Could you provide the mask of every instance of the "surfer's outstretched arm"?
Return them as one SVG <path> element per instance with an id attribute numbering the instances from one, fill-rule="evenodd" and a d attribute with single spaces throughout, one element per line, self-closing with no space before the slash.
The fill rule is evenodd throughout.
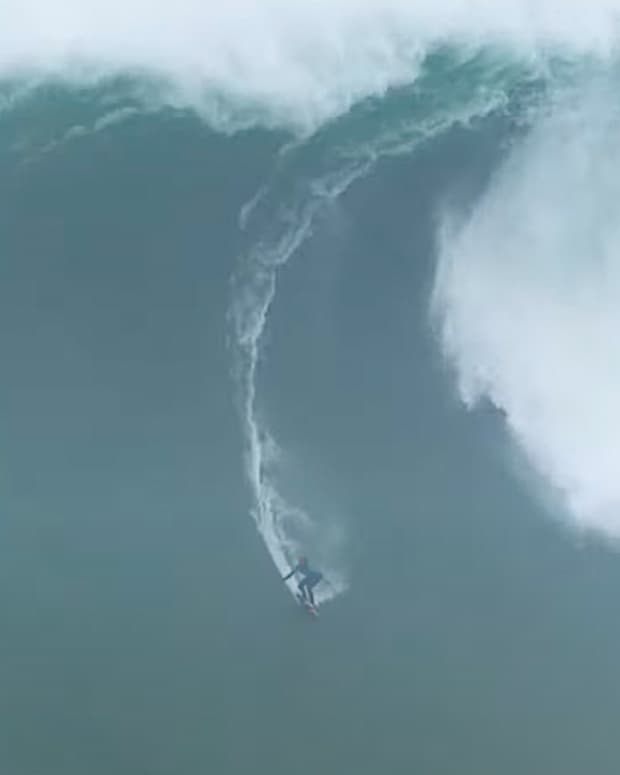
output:
<path id="1" fill-rule="evenodd" d="M 284 576 L 283 577 L 283 581 L 287 581 L 289 579 L 297 572 L 298 568 L 297 566 L 291 570 L 290 573 Z"/>

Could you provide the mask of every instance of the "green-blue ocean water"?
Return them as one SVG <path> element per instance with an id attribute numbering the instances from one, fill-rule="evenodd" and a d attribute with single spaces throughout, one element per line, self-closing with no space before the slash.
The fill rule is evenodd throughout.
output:
<path id="1" fill-rule="evenodd" d="M 620 565 L 612 547 L 577 540 L 513 471 L 502 417 L 489 405 L 466 413 L 438 343 L 429 308 L 437 260 L 437 220 L 445 204 L 467 213 L 528 127 L 530 107 L 545 101 L 545 85 L 515 73 L 447 75 L 440 57 L 421 86 L 371 100 L 305 140 L 258 128 L 221 135 L 188 112 L 142 108 L 125 95 L 110 114 L 111 83 L 104 91 L 43 87 L 9 105 L 0 116 L 0 490 L 0 609 L 3 619 L 0 667 L 0 769 L 11 775 L 179 775 L 199 773 L 432 773 L 436 775 L 612 775 L 620 764 L 615 721 L 620 710 L 618 590 Z M 342 577 L 343 591 L 321 607 L 317 622 L 303 615 L 282 583 L 251 515 L 253 511 L 269 546 L 292 560 L 291 547 L 307 549 L 315 563 Z M 277 484 L 278 496 L 310 516 L 311 529 L 273 506 L 256 500 Z M 262 305 L 266 315 L 248 352 L 245 324 Z M 276 463 L 269 460 L 267 430 L 280 448 Z M 258 453 L 259 479 L 247 481 Z M 258 447 L 247 442 L 258 427 Z"/>

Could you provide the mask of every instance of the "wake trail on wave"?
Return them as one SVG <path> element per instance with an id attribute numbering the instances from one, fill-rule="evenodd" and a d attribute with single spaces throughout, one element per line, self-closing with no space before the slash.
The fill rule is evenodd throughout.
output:
<path id="1" fill-rule="evenodd" d="M 502 107 L 506 98 L 504 83 L 494 90 L 476 88 L 461 91 L 459 100 L 451 94 L 443 104 L 439 99 L 430 111 L 413 100 L 408 115 L 396 124 L 385 127 L 378 109 L 376 122 L 368 121 L 366 134 L 338 142 L 337 137 L 350 138 L 351 133 L 334 131 L 335 137 L 316 137 L 286 150 L 273 176 L 240 211 L 240 225 L 247 235 L 250 246 L 240 260 L 234 279 L 230 313 L 231 346 L 235 367 L 234 376 L 245 443 L 245 468 L 253 503 L 252 514 L 258 530 L 280 574 L 286 573 L 299 553 L 305 553 L 305 541 L 310 537 L 317 562 L 330 580 L 332 587 L 317 590 L 319 603 L 344 592 L 348 581 L 341 540 L 333 542 L 335 524 L 328 524 L 287 501 L 278 485 L 278 474 L 285 455 L 261 415 L 257 384 L 259 366 L 266 366 L 261 360 L 261 341 L 268 325 L 269 311 L 276 294 L 278 273 L 311 236 L 323 213 L 358 180 L 372 170 L 377 161 L 386 156 L 413 152 L 422 143 L 441 134 L 456 124 L 464 125 Z M 295 593 L 292 581 L 288 588 Z"/>

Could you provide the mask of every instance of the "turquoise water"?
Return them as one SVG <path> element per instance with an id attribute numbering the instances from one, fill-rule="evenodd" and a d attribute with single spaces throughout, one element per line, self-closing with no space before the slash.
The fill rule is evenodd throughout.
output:
<path id="1" fill-rule="evenodd" d="M 424 78 L 355 106 L 306 138 L 257 127 L 227 134 L 213 130 L 191 111 L 143 105 L 130 80 L 95 88 L 44 87 L 7 103 L 0 117 L 0 448 L 3 518 L 0 523 L 0 609 L 3 613 L 0 765 L 10 775 L 339 772 L 533 775 L 617 772 L 620 753 L 614 722 L 620 709 L 616 596 L 620 575 L 611 526 L 585 510 L 595 536 L 574 533 L 571 499 L 555 498 L 563 467 L 541 472 L 532 438 L 520 449 L 519 402 L 500 379 L 469 412 L 458 389 L 470 354 L 448 359 L 432 309 L 444 213 L 473 214 L 548 113 L 554 84 L 506 62 L 476 58 L 462 62 L 444 51 L 428 59 Z M 299 551 L 305 551 L 332 581 L 317 622 L 303 615 L 278 576 Z M 479 360 L 479 371 L 494 375 L 504 362 Z M 525 317 L 519 319 L 528 349 L 535 349 Z M 486 330 L 503 330 L 500 317 L 486 320 Z"/>

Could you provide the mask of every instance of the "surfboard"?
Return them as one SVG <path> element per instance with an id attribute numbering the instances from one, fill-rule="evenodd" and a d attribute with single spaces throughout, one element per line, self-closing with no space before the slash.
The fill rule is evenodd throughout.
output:
<path id="1" fill-rule="evenodd" d="M 318 618 L 319 615 L 316 606 L 311 605 L 305 598 L 305 597 L 298 592 L 297 597 L 298 601 L 302 608 L 303 608 L 311 615 Z"/>

